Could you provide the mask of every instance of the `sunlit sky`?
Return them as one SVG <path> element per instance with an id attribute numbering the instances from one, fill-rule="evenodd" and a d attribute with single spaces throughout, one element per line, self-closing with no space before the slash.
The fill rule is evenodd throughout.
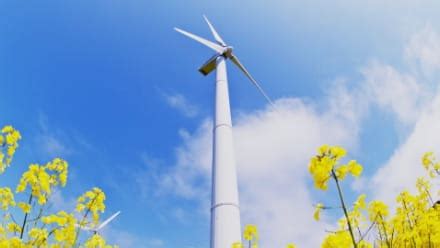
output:
<path id="1" fill-rule="evenodd" d="M 54 198 L 54 208 L 73 208 L 77 195 L 94 186 L 100 187 L 107 193 L 107 208 L 104 218 L 121 209 L 122 214 L 102 232 L 109 240 L 123 247 L 162 247 L 205 248 L 209 246 L 210 149 L 214 75 L 202 76 L 197 70 L 213 53 L 207 48 L 175 32 L 172 28 L 179 27 L 212 40 L 211 34 L 201 15 L 207 15 L 226 42 L 233 46 L 236 54 L 275 102 L 279 110 L 274 112 L 238 69 L 229 64 L 228 68 L 241 203 L 242 223 L 256 223 L 260 228 L 262 245 L 271 248 L 292 241 L 303 247 L 316 247 L 325 229 L 333 224 L 339 213 L 324 214 L 323 222 L 315 223 L 312 218 L 313 204 L 324 201 L 335 204 L 332 190 L 323 194 L 314 189 L 307 168 L 307 162 L 321 143 L 344 145 L 349 151 L 349 158 L 356 159 L 365 166 L 364 176 L 356 182 L 349 180 L 345 186 L 348 199 L 352 200 L 361 191 L 374 198 L 390 199 L 403 187 L 410 187 L 415 174 L 420 174 L 419 158 L 426 149 L 440 152 L 440 121 L 438 87 L 440 63 L 440 3 L 433 1 L 306 1 L 191 1 L 126 0 L 122 1 L 42 1 L 0 1 L 0 125 L 11 124 L 21 131 L 23 138 L 13 164 L 2 177 L 2 185 L 14 185 L 29 163 L 44 163 L 55 157 L 62 157 L 70 163 L 69 184 Z"/>

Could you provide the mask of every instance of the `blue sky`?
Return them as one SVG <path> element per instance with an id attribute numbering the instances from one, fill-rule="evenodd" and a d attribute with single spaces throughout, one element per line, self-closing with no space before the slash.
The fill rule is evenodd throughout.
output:
<path id="1" fill-rule="evenodd" d="M 243 63 L 276 102 L 284 116 L 278 116 L 267 107 L 265 101 L 237 69 L 229 66 L 231 99 L 236 141 L 243 223 L 256 223 L 262 226 L 262 242 L 269 248 L 290 240 L 309 248 L 316 240 L 297 240 L 324 226 L 304 224 L 309 232 L 292 228 L 273 236 L 270 229 L 287 223 L 270 221 L 263 216 L 284 216 L 289 223 L 306 221 L 296 215 L 306 215 L 311 221 L 312 204 L 326 196 L 312 189 L 309 175 L 305 173 L 308 159 L 320 143 L 337 143 L 348 147 L 351 156 L 365 165 L 365 175 L 359 183 L 348 183 L 350 197 L 360 189 L 374 196 L 387 198 L 368 184 L 395 189 L 412 184 L 405 176 L 415 173 L 410 165 L 394 180 L 383 180 L 385 172 L 394 171 L 401 158 L 418 161 L 418 149 L 438 149 L 439 139 L 427 134 L 437 132 L 438 116 L 435 111 L 440 64 L 440 20 L 438 16 L 439 3 L 432 1 L 411 2 L 372 1 L 362 4 L 355 1 L 310 1 L 306 3 L 282 1 L 225 1 L 221 3 L 204 1 L 32 1 L 24 3 L 13 1 L 0 1 L 0 125 L 11 124 L 22 132 L 23 140 L 13 165 L 2 178 L 4 184 L 14 184 L 30 162 L 43 163 L 58 155 L 70 162 L 70 181 L 64 192 L 57 197 L 57 205 L 69 207 L 80 193 L 94 186 L 102 187 L 108 195 L 106 216 L 118 210 L 124 211 L 106 232 L 109 239 L 127 247 L 207 247 L 209 238 L 209 181 L 210 123 L 213 106 L 213 76 L 203 77 L 196 69 L 212 55 L 211 51 L 173 31 L 176 26 L 211 39 L 210 32 L 201 15 L 206 14 L 226 41 L 232 45 Z M 276 187 L 286 188 L 286 201 L 277 202 Z M 249 190 L 264 178 L 264 186 L 260 195 Z M 244 139 L 262 143 L 273 148 L 244 143 Z M 261 203 L 274 196 L 273 207 Z M 306 199 L 301 203 L 291 199 L 302 196 Z M 274 155 L 259 158 L 261 151 Z M 329 214 L 328 224 L 336 217 Z M 263 177 L 269 170 L 271 177 Z"/>

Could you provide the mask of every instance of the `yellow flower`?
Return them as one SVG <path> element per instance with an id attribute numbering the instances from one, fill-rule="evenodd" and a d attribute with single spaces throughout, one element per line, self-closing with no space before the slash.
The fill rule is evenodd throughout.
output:
<path id="1" fill-rule="evenodd" d="M 258 240 L 258 233 L 256 225 L 251 225 L 249 224 L 245 226 L 245 229 L 243 233 L 243 237 L 244 239 L 249 241 L 250 240 Z"/>
<path id="2" fill-rule="evenodd" d="M 11 162 L 15 152 L 18 147 L 18 143 L 21 138 L 20 132 L 16 130 L 11 126 L 10 125 L 2 128 L 0 135 L 0 173 L 4 172 L 5 168 L 9 166 Z"/>
<path id="3" fill-rule="evenodd" d="M 4 126 L 1 131 L 3 133 L 8 133 L 13 131 L 15 129 L 10 125 L 6 125 L 8 126 Z"/>
<path id="4" fill-rule="evenodd" d="M 111 246 L 106 244 L 106 241 L 98 234 L 94 234 L 92 237 L 85 242 L 85 248 L 111 248 Z"/>
<path id="5" fill-rule="evenodd" d="M 336 146 L 334 146 L 330 148 L 331 154 L 337 159 L 344 157 L 346 155 L 346 151 L 342 147 Z"/>
<path id="6" fill-rule="evenodd" d="M 14 196 L 10 188 L 8 187 L 2 187 L 4 188 L 0 188 L 0 205 L 1 209 L 6 210 L 11 206 L 15 206 Z"/>
<path id="7" fill-rule="evenodd" d="M 19 208 L 25 213 L 30 213 L 31 209 L 31 205 L 23 202 L 19 202 L 18 205 Z"/>
<path id="8" fill-rule="evenodd" d="M 286 248 L 296 248 L 296 246 L 292 243 L 288 243 L 290 244 L 287 244 Z"/>
<path id="9" fill-rule="evenodd" d="M 373 248 L 373 245 L 364 240 L 361 240 L 358 245 L 359 248 Z"/>
<path id="10" fill-rule="evenodd" d="M 31 164 L 28 170 L 22 176 L 16 190 L 18 192 L 16 193 L 25 191 L 28 186 L 29 186 L 32 195 L 37 199 L 39 204 L 42 205 L 46 203 L 47 197 L 51 192 L 49 181 L 50 176 L 46 172 L 44 167 L 37 164 Z"/>
<path id="11" fill-rule="evenodd" d="M 359 177 L 361 174 L 363 170 L 363 167 L 354 160 L 350 160 L 348 164 L 348 169 L 353 176 L 355 177 Z"/>
<path id="12" fill-rule="evenodd" d="M 9 223 L 7 226 L 8 231 L 11 233 L 17 233 L 21 232 L 21 228 L 18 224 L 11 222 L 13 223 Z"/>
<path id="13" fill-rule="evenodd" d="M 353 246 L 352 241 L 350 235 L 348 231 L 338 231 L 338 232 L 330 234 L 327 236 L 321 246 L 321 248 L 352 248 Z"/>
<path id="14" fill-rule="evenodd" d="M 309 171 L 312 175 L 315 183 L 315 187 L 322 190 L 326 190 L 327 188 L 327 183 L 328 181 L 331 177 L 331 172 L 336 161 L 326 156 L 324 157 L 316 157 L 312 158 L 309 164 Z"/>
<path id="15" fill-rule="evenodd" d="M 57 158 L 43 166 L 36 164 L 31 164 L 28 170 L 22 176 L 16 190 L 18 192 L 23 192 L 29 187 L 33 197 L 37 198 L 39 204 L 42 205 L 46 203 L 47 199 L 52 193 L 52 188 L 59 185 L 65 186 L 66 182 L 68 166 L 66 161 Z"/>
<path id="16" fill-rule="evenodd" d="M 42 222 L 47 225 L 54 224 L 58 225 L 54 230 L 54 236 L 56 241 L 65 244 L 68 248 L 74 245 L 76 237 L 76 226 L 77 221 L 73 214 L 69 214 L 63 211 L 61 211 L 56 214 L 42 217 Z"/>
<path id="17" fill-rule="evenodd" d="M 429 191 L 431 187 L 430 183 L 425 179 L 420 177 L 421 178 L 418 178 L 416 182 L 416 186 L 418 190 L 420 193 L 424 193 L 429 192 Z"/>
<path id="18" fill-rule="evenodd" d="M 426 170 L 427 169 L 428 169 L 431 164 L 432 163 L 434 159 L 434 155 L 433 152 L 427 152 L 423 155 L 422 159 L 422 163 Z"/>
<path id="19" fill-rule="evenodd" d="M 347 165 L 343 165 L 339 166 L 336 170 L 336 175 L 338 179 L 343 180 L 348 172 L 349 172 L 349 166 Z"/>
<path id="20" fill-rule="evenodd" d="M 12 237 L 12 238 L 8 240 L 8 244 L 9 243 L 7 247 L 16 248 L 28 248 L 29 246 L 24 244 L 21 239 L 18 238 L 20 237 Z"/>
<path id="21" fill-rule="evenodd" d="M 314 216 L 313 214 L 315 220 L 318 221 L 320 220 L 320 213 L 321 211 L 324 207 L 322 203 L 318 203 L 315 208 Z"/>
<path id="22" fill-rule="evenodd" d="M 48 236 L 48 231 L 45 229 L 36 228 L 32 228 L 29 232 L 29 236 L 32 240 L 31 239 L 32 244 L 36 246 L 36 247 L 47 246 Z"/>
<path id="23" fill-rule="evenodd" d="M 366 196 L 365 194 L 361 194 L 355 202 L 354 205 L 354 209 L 357 210 L 361 210 L 366 208 L 366 205 L 365 200 Z"/>
<path id="24" fill-rule="evenodd" d="M 319 156 L 323 156 L 327 154 L 329 152 L 330 148 L 330 146 L 328 145 L 321 145 L 323 146 L 319 147 L 318 152 Z"/>
<path id="25" fill-rule="evenodd" d="M 57 185 L 59 184 L 64 187 L 66 184 L 67 180 L 68 168 L 68 164 L 66 161 L 59 158 L 55 158 L 54 160 L 50 162 L 45 165 L 46 169 L 50 172 L 51 176 L 51 181 L 53 185 Z"/>
<path id="26" fill-rule="evenodd" d="M 240 242 L 236 242 L 232 244 L 231 248 L 244 248 L 243 244 Z"/>
<path id="27" fill-rule="evenodd" d="M 380 221 L 381 220 L 387 216 L 388 216 L 388 206 L 382 202 L 375 200 L 377 201 L 372 201 L 369 206 L 369 210 L 370 218 L 371 221 L 378 221 L 378 217 Z"/>
<path id="28" fill-rule="evenodd" d="M 82 211 L 90 212 L 92 215 L 92 220 L 95 225 L 98 223 L 99 219 L 99 212 L 103 213 L 105 209 L 105 205 L 104 202 L 106 197 L 105 196 L 104 192 L 100 189 L 96 187 L 89 191 L 88 191 L 78 198 L 77 202 L 76 211 L 79 212 L 84 212 Z"/>

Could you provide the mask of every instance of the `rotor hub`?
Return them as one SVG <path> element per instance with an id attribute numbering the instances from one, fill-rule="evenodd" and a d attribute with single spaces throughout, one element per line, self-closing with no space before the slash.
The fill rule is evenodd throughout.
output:
<path id="1" fill-rule="evenodd" d="M 223 53 L 224 56 L 228 58 L 230 58 L 232 55 L 233 47 L 231 46 L 227 46 L 226 45 L 225 50 Z"/>

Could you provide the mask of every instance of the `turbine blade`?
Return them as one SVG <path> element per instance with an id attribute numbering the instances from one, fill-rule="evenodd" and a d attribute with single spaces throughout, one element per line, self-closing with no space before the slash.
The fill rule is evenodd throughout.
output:
<path id="1" fill-rule="evenodd" d="M 80 228 L 82 230 L 88 231 L 92 231 L 95 229 L 91 228 L 90 228 L 86 226 L 82 226 L 78 224 L 75 223 L 74 226 Z"/>
<path id="2" fill-rule="evenodd" d="M 205 15 L 203 15 L 203 16 L 209 27 L 215 39 L 220 45 L 225 46 L 226 46 L 226 44 L 217 32 L 213 26 Z"/>
<path id="3" fill-rule="evenodd" d="M 223 53 L 224 49 L 223 47 L 215 43 L 205 39 L 193 34 L 186 31 L 182 30 L 178 28 L 174 28 L 176 31 L 192 39 L 197 41 L 219 53 Z"/>
<path id="4" fill-rule="evenodd" d="M 247 76 L 256 87 L 258 90 L 271 105 L 274 106 L 274 104 L 267 94 L 265 92 L 258 83 L 251 75 L 247 70 L 242 64 L 236 56 L 232 55 L 231 54 L 230 58 L 233 63 Z"/>
<path id="5" fill-rule="evenodd" d="M 117 212 L 110 217 L 99 225 L 95 230 L 97 231 L 103 228 L 104 227 L 115 218 L 122 212 L 120 211 Z"/>

